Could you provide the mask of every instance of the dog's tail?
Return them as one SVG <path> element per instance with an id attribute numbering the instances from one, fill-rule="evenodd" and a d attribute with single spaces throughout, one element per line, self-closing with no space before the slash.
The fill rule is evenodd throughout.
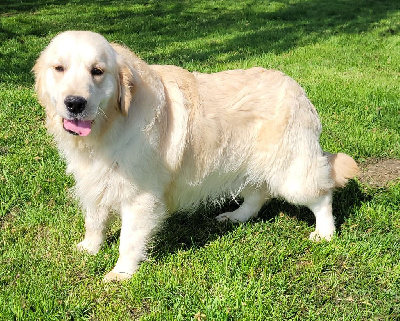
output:
<path id="1" fill-rule="evenodd" d="M 336 188 L 340 188 L 344 187 L 347 183 L 349 179 L 356 177 L 359 173 L 359 169 L 357 164 L 353 158 L 348 155 L 343 153 L 339 153 L 335 154 L 325 153 L 328 157 L 331 164 L 331 175 L 334 180 Z"/>

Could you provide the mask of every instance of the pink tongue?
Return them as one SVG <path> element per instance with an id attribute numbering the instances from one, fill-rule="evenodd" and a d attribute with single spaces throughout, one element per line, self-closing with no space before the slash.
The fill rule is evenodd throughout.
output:
<path id="1" fill-rule="evenodd" d="M 74 120 L 70 120 L 64 119 L 64 128 L 69 131 L 73 132 L 81 136 L 86 136 L 90 133 L 91 129 L 91 121 Z"/>

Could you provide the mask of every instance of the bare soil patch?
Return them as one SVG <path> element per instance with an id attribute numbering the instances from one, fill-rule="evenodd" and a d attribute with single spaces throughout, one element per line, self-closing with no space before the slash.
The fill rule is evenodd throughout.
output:
<path id="1" fill-rule="evenodd" d="M 400 179 L 400 159 L 382 159 L 378 160 L 370 160 L 360 166 L 361 172 L 359 178 L 360 181 L 369 185 L 373 187 L 386 187 L 387 185 Z"/>

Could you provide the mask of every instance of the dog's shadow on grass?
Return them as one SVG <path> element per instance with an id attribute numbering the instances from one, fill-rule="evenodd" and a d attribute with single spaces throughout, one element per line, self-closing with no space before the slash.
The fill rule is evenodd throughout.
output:
<path id="1" fill-rule="evenodd" d="M 235 209 L 239 206 L 234 200 L 221 207 L 204 207 L 191 214 L 185 213 L 175 213 L 167 220 L 152 242 L 152 257 L 159 258 L 183 250 L 202 248 L 208 243 L 237 229 L 239 225 L 232 223 L 220 223 L 216 221 L 215 216 L 226 211 L 231 211 Z M 347 218 L 355 212 L 360 207 L 361 203 L 367 201 L 370 197 L 363 192 L 357 182 L 352 181 L 343 189 L 335 191 L 333 203 L 333 211 L 338 232 L 340 234 L 340 228 Z M 273 200 L 263 206 L 256 221 L 262 221 L 274 224 L 273 220 L 282 213 L 288 216 L 304 221 L 310 226 L 315 225 L 315 219 L 313 213 L 305 207 L 292 205 L 281 200 Z M 252 224 L 251 221 L 247 224 Z"/>

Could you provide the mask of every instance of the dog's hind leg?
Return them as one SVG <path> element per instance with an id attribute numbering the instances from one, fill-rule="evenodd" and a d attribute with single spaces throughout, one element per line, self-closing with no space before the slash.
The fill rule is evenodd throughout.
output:
<path id="1" fill-rule="evenodd" d="M 249 220 L 249 219 L 258 215 L 258 213 L 263 205 L 269 198 L 268 194 L 263 187 L 258 189 L 248 187 L 241 192 L 241 196 L 244 198 L 243 202 L 239 208 L 232 212 L 226 212 L 219 215 L 216 218 L 219 222 L 229 220 L 233 222 L 245 222 Z"/>
<path id="2" fill-rule="evenodd" d="M 318 197 L 312 201 L 307 204 L 308 208 L 314 213 L 316 220 L 316 227 L 315 231 L 310 234 L 310 239 L 317 241 L 323 239 L 330 241 L 335 231 L 335 227 L 334 220 L 332 213 L 332 191 L 330 191 L 326 194 Z"/>

